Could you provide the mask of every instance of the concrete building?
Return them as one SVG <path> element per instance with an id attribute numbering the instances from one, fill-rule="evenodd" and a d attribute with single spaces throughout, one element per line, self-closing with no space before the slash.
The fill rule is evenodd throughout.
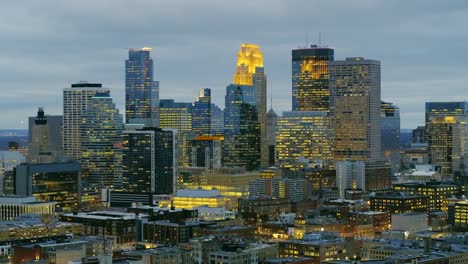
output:
<path id="1" fill-rule="evenodd" d="M 380 114 L 381 118 L 381 144 L 383 155 L 387 162 L 391 163 L 392 169 L 392 174 L 399 172 L 401 162 L 400 159 L 400 113 L 399 108 L 392 103 L 382 101 Z"/>
<path id="2" fill-rule="evenodd" d="M 36 198 L 32 196 L 0 196 L 0 221 L 10 221 L 19 216 L 26 214 L 35 214 L 47 216 L 53 216 L 55 213 L 55 208 L 56 202 L 37 202 Z"/>
<path id="3" fill-rule="evenodd" d="M 362 190 L 366 190 L 365 185 L 366 178 L 365 171 L 365 163 L 362 161 L 339 161 L 335 163 L 336 175 L 336 180 L 337 186 L 340 192 L 340 197 L 345 199 L 345 193 L 348 188 L 354 190 L 358 189 Z"/>
<path id="4" fill-rule="evenodd" d="M 61 139 L 61 127 L 56 127 L 62 123 L 57 123 L 57 118 L 52 120 L 52 123 L 49 123 L 48 117 L 45 116 L 43 108 L 39 108 L 37 116 L 30 125 L 30 137 L 31 135 L 30 142 L 28 149 L 28 162 L 32 164 L 36 163 L 49 163 L 56 162 L 63 158 L 62 155 L 61 146 L 56 142 Z M 59 138 L 50 138 L 53 136 L 57 137 Z M 53 121 L 56 122 L 54 125 Z"/>
<path id="5" fill-rule="evenodd" d="M 93 97 L 98 93 L 110 93 L 109 88 L 103 88 L 101 83 L 95 83 L 79 82 L 81 83 L 72 84 L 70 88 L 63 88 L 63 126 L 62 133 L 63 131 L 62 143 L 64 155 L 78 161 L 81 159 L 81 139 L 80 126 L 82 122 L 82 116 L 85 112 L 92 97 Z"/>

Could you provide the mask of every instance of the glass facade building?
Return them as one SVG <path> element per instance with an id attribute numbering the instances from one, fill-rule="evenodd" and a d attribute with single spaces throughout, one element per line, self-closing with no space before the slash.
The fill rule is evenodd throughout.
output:
<path id="1" fill-rule="evenodd" d="M 173 194 L 175 190 L 176 169 L 175 158 L 175 132 L 173 131 L 147 127 L 145 128 L 128 129 L 123 132 L 122 177 L 122 181 L 125 188 L 123 191 L 131 193 L 166 194 Z"/>
<path id="2" fill-rule="evenodd" d="M 292 111 L 283 113 L 282 117 L 278 117 L 277 125 L 276 144 L 276 164 L 279 168 L 283 168 L 291 170 L 297 170 L 303 168 L 319 166 L 320 167 L 329 167 L 333 162 L 333 134 L 331 133 L 329 119 L 326 112 L 316 111 Z"/>
<path id="3" fill-rule="evenodd" d="M 258 120 L 256 92 L 256 87 L 249 85 L 238 85 L 232 84 L 226 87 L 224 118 L 224 130 L 225 138 L 224 153 L 223 157 L 225 166 L 230 167 L 244 167 L 249 170 L 254 170 L 260 168 L 260 128 Z"/>
<path id="4" fill-rule="evenodd" d="M 399 171 L 401 161 L 400 160 L 400 113 L 399 108 L 391 103 L 381 101 L 381 145 L 383 154 L 386 160 L 391 163 L 392 169 L 392 173 L 395 173 Z"/>
<path id="5" fill-rule="evenodd" d="M 211 89 L 207 88 L 201 88 L 199 96 L 196 100 L 193 105 L 192 116 L 192 129 L 195 135 L 210 135 L 212 131 L 211 128 L 212 115 L 211 106 Z"/>
<path id="6" fill-rule="evenodd" d="M 220 107 L 213 103 L 211 105 L 211 134 L 214 135 L 223 135 L 224 133 L 224 111 Z"/>
<path id="7" fill-rule="evenodd" d="M 114 179 L 118 178 L 114 169 L 118 161 L 120 150 L 117 146 L 122 140 L 121 134 L 123 129 L 123 118 L 116 107 L 112 99 L 108 93 L 97 93 L 90 101 L 88 107 L 82 117 L 81 132 L 82 152 L 82 157 L 81 161 L 83 172 L 83 178 L 89 183 L 101 187 L 110 187 L 114 185 Z"/>
<path id="8" fill-rule="evenodd" d="M 145 48 L 138 49 L 129 49 L 129 58 L 125 64 L 125 81 L 126 85 L 125 96 L 125 103 L 126 111 L 125 113 L 126 123 L 141 124 L 148 126 L 159 126 L 159 83 L 153 80 L 153 61 L 150 56 L 151 48 Z"/>
<path id="9" fill-rule="evenodd" d="M 296 49 L 292 50 L 292 111 L 322 111 L 329 112 L 330 91 L 329 90 L 329 63 L 334 60 L 334 51 L 332 48 L 320 47 L 313 45 L 309 48 Z"/>

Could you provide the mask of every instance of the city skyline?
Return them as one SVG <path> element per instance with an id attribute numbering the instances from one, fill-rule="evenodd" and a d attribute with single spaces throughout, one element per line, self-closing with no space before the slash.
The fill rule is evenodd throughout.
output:
<path id="1" fill-rule="evenodd" d="M 398 2 L 368 1 L 354 1 L 350 3 L 335 1 L 324 3 L 313 1 L 275 1 L 266 7 L 262 1 L 254 3 L 212 3 L 205 1 L 183 7 L 181 3 L 143 2 L 135 8 L 143 14 L 139 17 L 124 13 L 130 5 L 120 1 L 111 6 L 110 2 L 64 4 L 47 1 L 38 6 L 32 4 L 25 8 L 15 5 L 6 6 L 1 12 L 4 26 L 0 29 L 6 40 L 0 45 L 0 67 L 5 75 L 0 82 L 3 92 L 0 96 L 0 104 L 8 110 L 0 128 L 27 128 L 27 117 L 38 107 L 43 107 L 48 114 L 61 114 L 61 89 L 81 80 L 101 83 L 110 88 L 120 111 L 124 110 L 125 82 L 123 63 L 129 48 L 153 47 L 154 79 L 160 81 L 160 98 L 191 103 L 201 87 L 212 87 L 213 103 L 223 106 L 224 89 L 230 83 L 236 63 L 234 58 L 240 43 L 257 43 L 264 53 L 265 72 L 269 75 L 268 98 L 273 94 L 273 107 L 278 114 L 291 110 L 291 50 L 311 44 L 318 44 L 321 31 L 321 44 L 335 48 L 335 59 L 358 56 L 382 61 L 382 99 L 400 107 L 402 128 L 413 128 L 424 123 L 424 103 L 432 101 L 466 101 L 464 70 L 468 68 L 463 59 L 463 45 L 465 37 L 460 33 L 467 22 L 465 15 L 467 4 L 462 1 L 453 1 L 450 5 L 417 1 L 405 4 L 406 10 L 398 9 Z M 209 8 L 214 12 L 189 12 L 190 8 Z M 335 22 L 325 18 L 330 16 L 339 17 Z M 241 11 L 243 20 L 234 19 Z M 159 12 L 159 4 L 167 12 Z M 185 78 L 179 77 L 181 68 Z M 443 48 L 448 42 L 451 48 Z M 396 18 L 392 11 L 398 10 Z M 103 12 L 109 7 L 112 12 Z"/>

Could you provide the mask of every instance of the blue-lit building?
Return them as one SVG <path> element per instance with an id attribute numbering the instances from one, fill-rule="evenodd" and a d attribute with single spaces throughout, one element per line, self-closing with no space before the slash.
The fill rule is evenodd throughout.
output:
<path id="1" fill-rule="evenodd" d="M 334 51 L 332 48 L 324 47 L 320 47 L 316 45 L 313 45 L 309 48 L 292 49 L 292 111 L 322 111 L 329 112 L 330 95 L 329 86 L 329 62 L 334 61 Z"/>
<path id="2" fill-rule="evenodd" d="M 381 101 L 381 144 L 383 155 L 387 161 L 391 162 L 392 173 L 395 173 L 399 171 L 401 161 L 400 160 L 400 115 L 399 108 L 391 103 Z"/>
<path id="3" fill-rule="evenodd" d="M 211 105 L 211 134 L 214 135 L 223 135 L 224 133 L 224 111 L 220 107 L 213 103 Z"/>
<path id="4" fill-rule="evenodd" d="M 210 135 L 211 133 L 211 89 L 207 88 L 201 88 L 199 96 L 196 100 L 193 105 L 192 112 L 192 128 L 193 132 L 197 135 Z"/>
<path id="5" fill-rule="evenodd" d="M 256 92 L 256 88 L 251 85 L 238 85 L 232 84 L 226 87 L 224 118 L 224 134 L 225 138 L 223 162 L 226 167 L 244 167 L 248 170 L 254 170 L 260 168 L 260 128 L 258 120 Z"/>
<path id="6" fill-rule="evenodd" d="M 147 126 L 159 126 L 159 83 L 153 80 L 153 61 L 150 56 L 151 48 L 143 48 L 139 49 L 129 49 L 129 58 L 126 62 L 125 67 L 126 94 L 125 96 L 126 118 L 126 123 L 143 124 Z"/>

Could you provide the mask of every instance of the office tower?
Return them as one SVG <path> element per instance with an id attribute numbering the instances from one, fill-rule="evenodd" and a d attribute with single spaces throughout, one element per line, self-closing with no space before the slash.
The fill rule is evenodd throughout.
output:
<path id="1" fill-rule="evenodd" d="M 256 87 L 249 85 L 238 85 L 232 84 L 226 87 L 224 118 L 225 116 L 224 128 L 225 140 L 223 162 L 226 167 L 244 167 L 248 170 L 254 170 L 260 168 L 260 140 L 261 136 L 258 118 L 256 92 Z"/>
<path id="2" fill-rule="evenodd" d="M 223 135 L 224 133 L 224 112 L 220 107 L 213 103 L 211 105 L 211 134 L 214 135 Z"/>
<path id="3" fill-rule="evenodd" d="M 380 76 L 380 62 L 375 60 L 370 60 L 359 57 L 352 57 L 345 60 L 330 62 L 330 99 L 333 118 L 333 125 L 335 137 L 335 160 L 370 161 L 380 160 L 382 158 L 381 151 L 380 108 L 381 101 Z"/>
<path id="4" fill-rule="evenodd" d="M 321 167 L 328 168 L 333 161 L 333 148 L 332 144 L 333 136 L 330 129 L 329 118 L 326 112 L 322 111 L 292 111 L 290 112 L 283 112 L 282 116 L 278 118 L 276 141 L 276 163 L 278 167 L 293 170 L 310 167 Z"/>
<path id="5" fill-rule="evenodd" d="M 276 139 L 277 125 L 277 121 L 278 117 L 272 107 L 268 112 L 267 115 L 267 134 L 268 156 L 268 166 L 274 166 L 275 164 L 275 151 Z"/>
<path id="6" fill-rule="evenodd" d="M 14 187 L 14 180 L 13 178 L 14 174 L 13 172 L 17 165 L 26 162 L 26 157 L 19 152 L 15 150 L 10 150 L 6 151 L 0 151 L 0 194 L 13 194 L 14 192 L 12 188 Z"/>
<path id="7" fill-rule="evenodd" d="M 160 128 L 165 129 L 177 129 L 177 145 L 176 154 L 178 166 L 187 167 L 190 161 L 189 147 L 189 142 L 193 136 L 192 127 L 192 115 L 193 107 L 192 103 L 176 102 L 171 99 L 160 100 Z"/>
<path id="8" fill-rule="evenodd" d="M 365 190 L 369 191 L 376 190 L 380 190 L 392 187 L 391 178 L 392 177 L 391 170 L 391 164 L 383 160 L 379 160 L 377 161 L 370 161 L 365 163 Z"/>
<path id="9" fill-rule="evenodd" d="M 426 126 L 430 122 L 432 118 L 451 116 L 461 116 L 468 117 L 468 102 L 426 102 L 425 107 L 425 116 Z"/>
<path id="10" fill-rule="evenodd" d="M 48 137 L 49 143 L 52 149 L 60 150 L 62 153 L 62 134 L 63 120 L 63 116 L 61 115 L 49 115 L 45 114 L 44 118 L 45 117 L 47 121 L 48 131 L 49 129 L 49 135 Z M 37 117 L 38 116 L 28 117 L 29 144 L 31 144 L 32 138 L 33 125 L 35 124 L 35 121 Z"/>
<path id="11" fill-rule="evenodd" d="M 399 108 L 391 103 L 381 101 L 381 141 L 382 151 L 383 155 L 387 161 L 391 163 L 392 170 L 392 174 L 393 174 L 399 171 L 401 161 L 400 160 L 400 115 Z"/>
<path id="12" fill-rule="evenodd" d="M 193 104 L 192 115 L 192 129 L 195 135 L 211 135 L 211 122 L 212 118 L 211 107 L 211 89 L 207 88 L 201 88 L 200 91 L 199 96 Z"/>
<path id="13" fill-rule="evenodd" d="M 109 93 L 97 93 L 90 101 L 86 110 L 82 116 L 81 133 L 81 140 L 82 154 L 81 163 L 83 171 L 83 177 L 89 183 L 102 188 L 113 186 L 116 171 L 114 170 L 118 161 L 118 152 L 121 150 L 115 146 L 121 143 L 122 139 L 123 122 L 123 118 L 116 107 Z"/>
<path id="14" fill-rule="evenodd" d="M 127 129 L 123 131 L 123 172 L 122 179 L 125 192 L 150 195 L 155 194 L 173 194 L 175 191 L 176 170 L 175 157 L 175 132 L 173 131 L 147 127 L 143 128 L 142 127 L 134 129 Z"/>
<path id="15" fill-rule="evenodd" d="M 35 196 L 38 202 L 45 202 L 52 201 L 57 202 L 57 211 L 71 211 L 76 209 L 81 203 L 81 172 L 80 163 L 76 161 L 64 162 L 41 164 L 32 164 L 24 163 L 17 166 L 15 170 L 15 195 Z"/>
<path id="16" fill-rule="evenodd" d="M 153 80 L 153 61 L 150 56 L 151 48 L 146 47 L 139 49 L 129 49 L 129 58 L 125 64 L 125 83 L 126 81 L 125 99 L 126 113 L 125 111 L 126 123 L 143 124 L 146 126 L 159 126 L 159 83 Z"/>
<path id="17" fill-rule="evenodd" d="M 418 126 L 417 128 L 412 131 L 412 143 L 426 143 L 427 141 L 426 130 L 425 126 Z"/>
<path id="18" fill-rule="evenodd" d="M 234 76 L 234 80 L 233 84 L 238 85 L 252 85 L 255 89 L 256 105 L 260 130 L 260 164 L 263 168 L 268 165 L 268 148 L 266 134 L 267 93 L 267 79 L 264 73 L 263 60 L 263 55 L 258 45 L 254 44 L 242 44 L 237 56 L 237 67 Z"/>
<path id="19" fill-rule="evenodd" d="M 330 95 L 329 84 L 329 63 L 334 60 L 334 51 L 332 48 L 324 47 L 320 47 L 316 45 L 312 45 L 310 48 L 292 49 L 292 111 L 322 111 L 329 112 Z"/>
<path id="20" fill-rule="evenodd" d="M 190 159 L 191 157 L 190 167 L 204 167 L 207 171 L 209 170 L 221 168 L 222 164 L 222 149 L 224 137 L 215 135 L 209 136 L 204 136 L 198 136 L 193 140 L 190 141 Z"/>
<path id="21" fill-rule="evenodd" d="M 345 198 L 345 194 L 347 189 L 355 190 L 359 189 L 361 190 L 365 190 L 365 163 L 362 161 L 339 161 L 335 163 L 336 175 L 336 180 L 337 186 L 339 190 L 341 198 Z"/>
<path id="22" fill-rule="evenodd" d="M 103 88 L 101 84 L 95 83 L 79 82 L 81 83 L 72 84 L 70 88 L 63 88 L 63 135 L 62 142 L 64 155 L 68 157 L 79 161 L 81 158 L 81 140 L 80 127 L 82 120 L 82 116 L 86 109 L 92 97 L 97 93 L 108 93 L 110 92 L 108 88 Z"/>
<path id="23" fill-rule="evenodd" d="M 34 164 L 41 163 L 48 163 L 57 162 L 61 157 L 61 153 L 59 145 L 56 144 L 57 143 L 56 139 L 51 138 L 52 135 L 56 135 L 56 133 L 52 132 L 48 122 L 48 118 L 45 116 L 43 108 L 39 108 L 37 116 L 34 120 L 33 124 L 30 125 L 30 135 L 31 135 L 29 148 L 28 153 L 28 163 Z M 54 140 L 56 140 L 54 145 L 50 142 Z"/>

